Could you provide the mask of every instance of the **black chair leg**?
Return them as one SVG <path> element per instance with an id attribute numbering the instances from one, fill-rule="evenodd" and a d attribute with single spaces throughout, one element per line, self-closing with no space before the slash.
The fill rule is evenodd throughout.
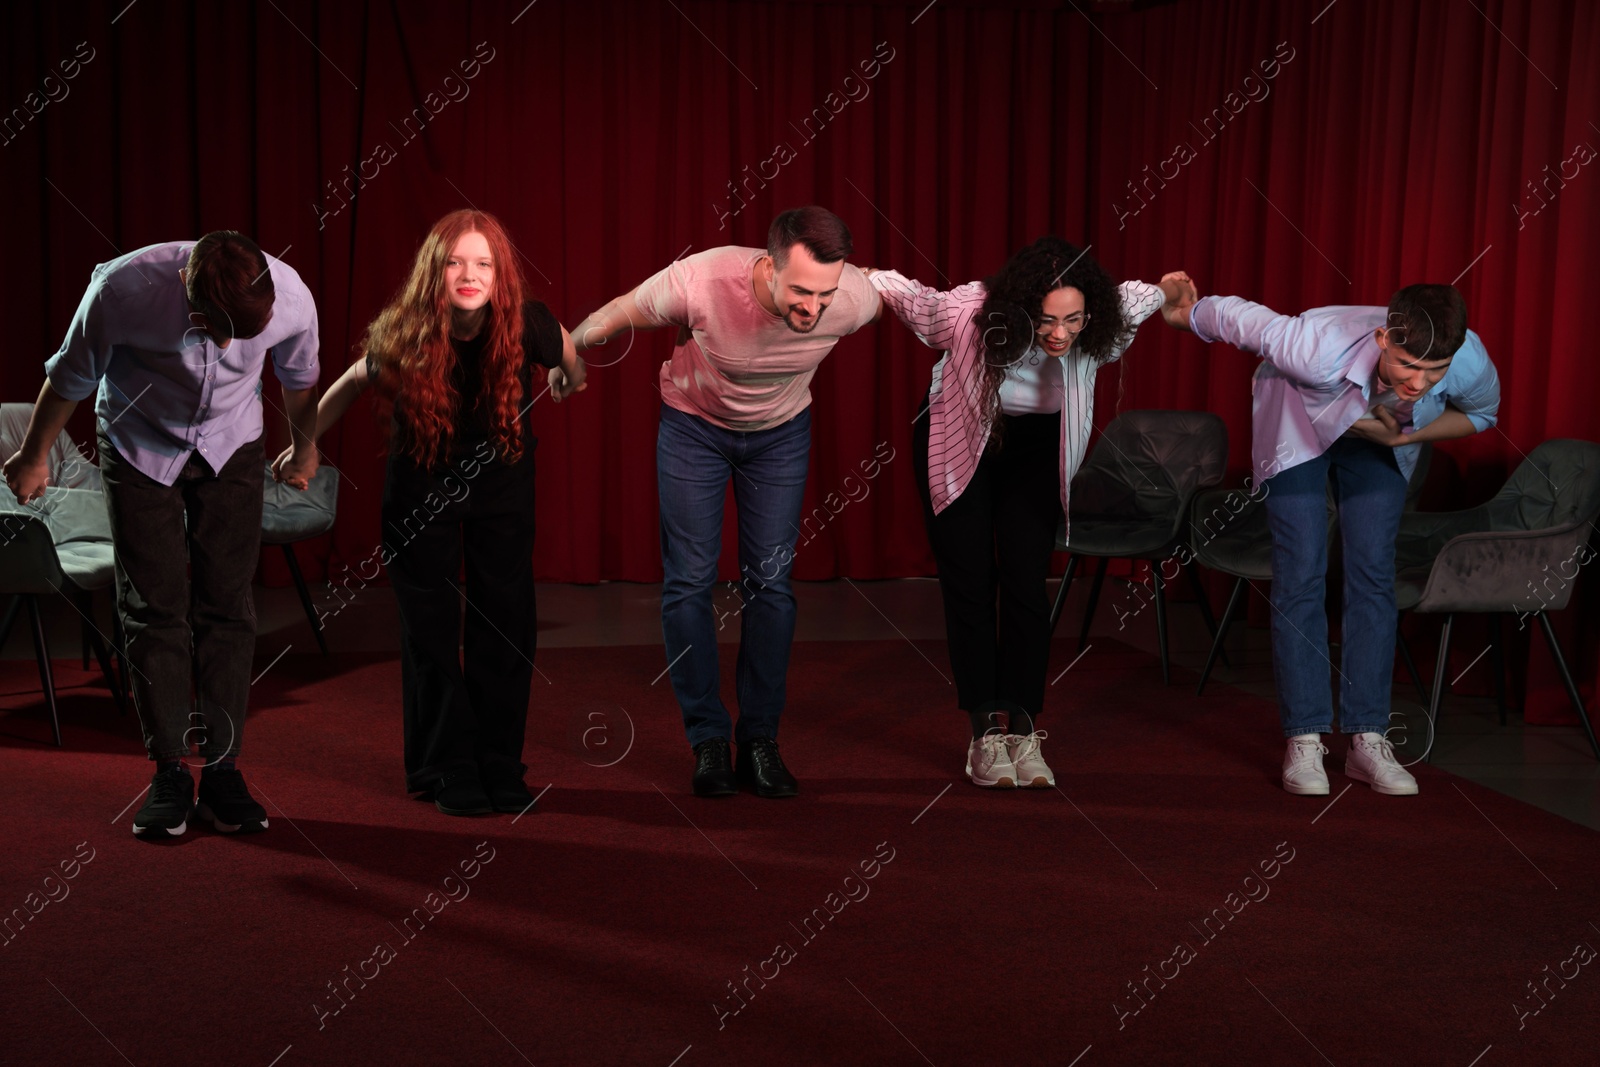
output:
<path id="1" fill-rule="evenodd" d="M 1170 670 L 1167 625 L 1165 595 L 1165 582 L 1156 563 L 1152 560 L 1151 567 L 1154 589 L 1154 596 L 1158 637 L 1158 645 L 1164 686 L 1170 684 Z"/>
<path id="2" fill-rule="evenodd" d="M 1443 624 L 1428 717 L 1433 734 L 1433 743 L 1429 747 L 1429 756 L 1437 745 L 1440 708 L 1446 684 L 1445 680 L 1448 654 L 1454 613 L 1446 615 Z"/>
<path id="3" fill-rule="evenodd" d="M 1219 649 L 1223 663 L 1231 667 L 1231 663 L 1227 658 L 1225 649 L 1217 642 L 1218 634 L 1217 624 L 1205 589 L 1199 577 L 1194 562 L 1184 564 L 1184 570 L 1208 631 L 1213 637 L 1214 646 Z"/>
<path id="4" fill-rule="evenodd" d="M 283 544 L 282 548 L 298 593 L 317 642 L 321 651 L 325 656 L 328 652 L 323 627 L 313 605 L 308 588 L 295 556 L 292 544 Z"/>
<path id="5" fill-rule="evenodd" d="M 1070 556 L 1051 610 L 1049 625 L 1052 636 L 1062 613 L 1074 577 L 1078 561 L 1078 557 L 1074 554 Z"/>
<path id="6" fill-rule="evenodd" d="M 81 666 L 83 670 L 89 670 L 91 643 L 90 635 L 92 628 L 87 618 L 82 618 L 80 624 Z"/>
<path id="7" fill-rule="evenodd" d="M 24 595 L 21 599 L 25 599 L 29 611 L 38 666 L 42 686 L 51 718 L 55 743 L 59 748 L 63 744 L 60 728 L 53 676 L 41 614 L 35 595 Z"/>
<path id="8" fill-rule="evenodd" d="M 1537 612 L 1546 639 L 1562 680 L 1575 709 L 1578 713 L 1583 728 L 1596 758 L 1600 761 L 1600 745 L 1597 740 L 1580 693 L 1572 678 L 1559 647 L 1552 625 L 1546 612 Z"/>
<path id="9" fill-rule="evenodd" d="M 1396 622 L 1396 647 L 1406 671 L 1410 676 L 1418 691 L 1420 701 L 1425 707 L 1430 701 L 1430 696 L 1423 683 L 1408 644 L 1400 629 L 1400 620 Z"/>
<path id="10" fill-rule="evenodd" d="M 1507 722 L 1507 690 L 1506 667 L 1502 641 L 1501 613 L 1489 613 L 1490 647 L 1491 667 L 1494 677 L 1496 697 L 1500 725 L 1504 726 Z"/>
<path id="11" fill-rule="evenodd" d="M 1078 648 L 1081 652 L 1086 645 L 1093 618 L 1097 605 L 1103 582 L 1109 563 L 1109 558 L 1102 557 L 1099 562 L 1092 585 L 1081 628 Z"/>
<path id="12" fill-rule="evenodd" d="M 1241 577 L 1237 579 L 1231 592 L 1213 642 L 1213 646 L 1205 664 L 1196 692 L 1196 696 L 1201 696 L 1221 651 L 1221 647 L 1230 628 L 1247 585 L 1247 580 Z"/>

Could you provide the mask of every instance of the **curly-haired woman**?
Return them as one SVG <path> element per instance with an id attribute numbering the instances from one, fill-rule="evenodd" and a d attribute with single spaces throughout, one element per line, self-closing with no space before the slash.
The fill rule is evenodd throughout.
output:
<path id="1" fill-rule="evenodd" d="M 1046 580 L 1072 477 L 1085 457 L 1091 429 L 1096 371 L 1123 353 L 1139 323 L 1166 303 L 1191 298 L 1187 274 L 1166 274 L 1159 286 L 1129 280 L 1118 287 L 1089 255 L 1060 238 L 1046 236 L 1014 254 L 994 277 L 940 292 L 893 271 L 870 271 L 868 277 L 887 305 L 925 344 L 943 353 L 934 368 L 927 402 L 915 423 L 913 452 L 930 540 L 937 562 L 959 707 L 969 716 L 971 731 L 966 773 L 975 786 L 1054 786 L 1035 723 L 1043 702 L 1050 638 Z"/>
<path id="2" fill-rule="evenodd" d="M 379 559 L 387 566 L 400 611 L 406 788 L 431 794 L 439 811 L 452 815 L 524 811 L 534 802 L 524 783 L 521 757 L 535 652 L 536 618 L 532 560 L 534 537 L 534 438 L 526 432 L 527 412 L 534 399 L 534 366 L 543 368 L 556 401 L 584 387 L 585 372 L 566 332 L 544 304 L 526 297 L 512 245 L 499 221 L 483 212 L 460 210 L 436 222 L 415 257 L 408 281 L 366 329 L 364 352 L 319 402 L 318 437 L 373 383 L 392 414 Z M 467 603 L 465 629 L 458 652 L 463 595 Z"/>

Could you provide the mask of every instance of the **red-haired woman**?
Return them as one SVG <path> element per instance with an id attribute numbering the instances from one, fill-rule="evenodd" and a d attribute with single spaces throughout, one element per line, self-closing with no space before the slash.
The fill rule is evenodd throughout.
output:
<path id="1" fill-rule="evenodd" d="M 531 562 L 534 539 L 534 446 L 525 424 L 535 393 L 534 367 L 544 368 L 555 401 L 583 388 L 585 371 L 565 330 L 544 304 L 527 298 L 512 246 L 500 222 L 483 212 L 460 210 L 439 219 L 421 245 L 406 284 L 366 329 L 363 354 L 324 395 L 319 406 L 318 437 L 373 383 L 392 412 L 380 558 L 387 566 L 400 610 L 406 790 L 431 793 L 439 812 L 454 815 L 525 811 L 532 804 L 521 760 L 536 641 L 535 593 Z M 465 596 L 464 663 L 457 651 Z"/>

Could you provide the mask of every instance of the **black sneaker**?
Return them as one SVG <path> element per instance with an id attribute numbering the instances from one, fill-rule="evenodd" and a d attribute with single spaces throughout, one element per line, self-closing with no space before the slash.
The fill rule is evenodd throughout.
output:
<path id="1" fill-rule="evenodd" d="M 246 788 L 242 773 L 235 768 L 204 768 L 201 776 L 196 813 L 197 817 L 211 824 L 220 833 L 257 832 L 265 830 L 269 825 L 265 809 L 255 801 Z"/>
<path id="2" fill-rule="evenodd" d="M 499 774 L 487 774 L 483 776 L 484 788 L 494 811 L 519 815 L 532 810 L 535 799 L 528 789 L 522 777 L 509 771 Z"/>
<path id="3" fill-rule="evenodd" d="M 445 773 L 434 787 L 434 800 L 437 810 L 445 815 L 462 816 L 489 814 L 495 810 L 483 787 L 476 767 Z"/>
<path id="4" fill-rule="evenodd" d="M 165 771 L 157 771 L 153 776 L 145 802 L 133 819 L 132 829 L 135 835 L 156 839 L 180 836 L 185 833 L 194 798 L 194 782 L 189 772 L 181 766 Z"/>
<path id="5" fill-rule="evenodd" d="M 692 782 L 694 795 L 705 797 L 715 797 L 735 795 L 738 791 L 737 782 L 733 771 L 728 739 L 714 738 L 702 742 L 693 748 L 696 761 Z"/>
<path id="6" fill-rule="evenodd" d="M 771 798 L 794 797 L 799 793 L 798 783 L 785 766 L 779 754 L 777 742 L 770 738 L 752 738 L 738 745 L 737 776 L 739 783 L 748 787 L 759 796 Z"/>

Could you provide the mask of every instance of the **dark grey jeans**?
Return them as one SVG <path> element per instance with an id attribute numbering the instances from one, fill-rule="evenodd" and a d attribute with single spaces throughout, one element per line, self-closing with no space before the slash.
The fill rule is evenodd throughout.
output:
<path id="1" fill-rule="evenodd" d="M 178 759 L 196 745 L 207 764 L 240 752 L 257 625 L 250 585 L 258 562 L 262 520 L 264 452 L 260 438 L 239 448 L 218 475 L 195 453 L 169 488 L 140 472 L 101 434 L 99 438 L 102 478 L 114 539 L 118 608 L 125 635 L 131 687 L 150 759 Z"/>

